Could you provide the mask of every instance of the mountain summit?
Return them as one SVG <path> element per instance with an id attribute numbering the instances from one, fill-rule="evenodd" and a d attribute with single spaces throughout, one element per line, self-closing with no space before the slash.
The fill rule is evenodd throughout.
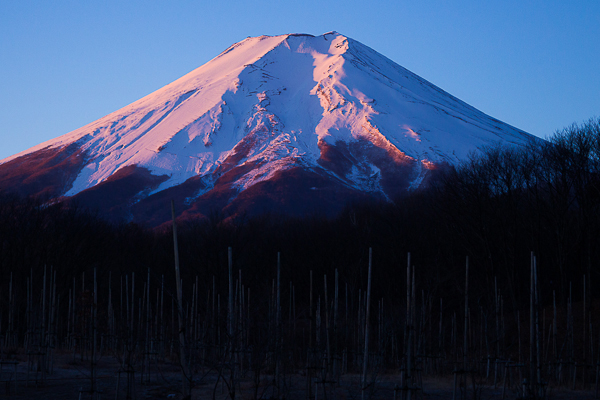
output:
<path id="1" fill-rule="evenodd" d="M 299 215 L 316 212 L 330 214 L 340 210 L 350 200 L 376 198 L 390 200 L 409 189 L 420 185 L 437 164 L 458 162 L 470 152 L 495 143 L 524 144 L 533 136 L 484 114 L 362 44 L 335 31 L 319 36 L 296 34 L 248 38 L 231 46 L 206 64 L 151 94 L 86 126 L 0 161 L 0 187 L 27 195 L 39 195 L 54 199 L 71 199 L 82 205 L 97 208 L 106 216 L 156 226 L 170 219 L 169 200 L 174 199 L 182 218 L 203 217 L 216 210 L 228 215 L 270 211 Z"/>

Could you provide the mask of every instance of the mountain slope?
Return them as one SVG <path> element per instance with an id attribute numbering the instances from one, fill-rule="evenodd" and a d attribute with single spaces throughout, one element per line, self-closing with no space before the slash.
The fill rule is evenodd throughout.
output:
<path id="1" fill-rule="evenodd" d="M 482 113 L 358 42 L 335 32 L 319 36 L 301 35 L 264 36 L 246 39 L 231 46 L 211 61 L 161 89 L 121 109 L 77 130 L 0 161 L 0 185 L 27 194 L 41 194 L 51 198 L 70 198 L 84 205 L 96 207 L 110 217 L 158 225 L 168 219 L 168 200 L 173 198 L 184 215 L 191 217 L 207 215 L 212 210 L 220 210 L 229 214 L 262 212 L 268 210 L 298 215 L 314 212 L 334 213 L 348 201 L 374 197 L 389 200 L 411 187 L 417 187 L 437 163 L 455 163 L 472 151 L 493 143 L 522 144 L 531 139 L 529 135 Z"/>

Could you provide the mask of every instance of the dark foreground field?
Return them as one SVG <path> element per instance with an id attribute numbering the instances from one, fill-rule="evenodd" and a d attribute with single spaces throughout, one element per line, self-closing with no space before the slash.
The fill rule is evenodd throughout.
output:
<path id="1" fill-rule="evenodd" d="M 17 356 L 17 380 L 15 385 L 13 364 L 3 364 L 0 379 L 0 398 L 53 400 L 64 399 L 181 399 L 181 380 L 179 364 L 171 362 L 161 362 L 150 367 L 150 377 L 145 376 L 142 384 L 139 370 L 135 375 L 135 381 L 129 394 L 125 373 L 118 374 L 119 364 L 110 356 L 100 358 L 97 370 L 97 394 L 90 395 L 90 361 L 73 360 L 72 354 L 56 354 L 52 373 L 42 376 L 41 372 L 27 371 L 27 360 L 25 356 Z M 279 394 L 272 384 L 273 375 L 262 375 L 258 387 L 250 370 L 246 375 L 238 379 L 235 398 L 242 399 L 280 399 L 297 400 L 310 398 L 315 399 L 361 399 L 360 374 L 348 374 L 341 376 L 338 382 L 318 383 L 318 378 L 311 379 L 313 389 L 308 394 L 306 372 L 301 370 L 285 378 L 285 388 Z M 500 380 L 494 388 L 493 377 L 488 380 L 476 378 L 475 386 L 469 376 L 467 391 L 458 384 L 455 395 L 453 376 L 426 377 L 422 383 L 422 391 L 415 392 L 413 399 L 514 399 L 523 398 L 516 384 L 506 384 L 506 388 Z M 198 370 L 196 374 L 195 385 L 192 391 L 192 399 L 231 399 L 224 379 L 217 381 L 218 373 L 213 370 Z M 371 379 L 372 383 L 364 395 L 364 399 L 402 399 L 402 392 L 399 388 L 400 373 L 386 373 Z M 572 390 L 564 388 L 547 388 L 546 399 L 595 399 L 595 390 L 593 381 L 586 389 Z"/>

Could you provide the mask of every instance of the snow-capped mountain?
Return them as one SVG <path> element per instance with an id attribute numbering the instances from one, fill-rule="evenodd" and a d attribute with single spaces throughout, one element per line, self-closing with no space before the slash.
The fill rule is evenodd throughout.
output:
<path id="1" fill-rule="evenodd" d="M 48 198 L 70 198 L 85 206 L 97 208 L 108 216 L 155 225 L 167 221 L 170 215 L 169 201 L 174 198 L 182 217 L 203 216 L 215 210 L 230 214 L 272 211 L 298 215 L 315 212 L 328 214 L 340 210 L 348 201 L 374 197 L 390 200 L 410 188 L 419 186 L 432 168 L 441 163 L 455 163 L 472 151 L 493 143 L 522 144 L 532 139 L 531 135 L 484 114 L 362 44 L 335 31 L 319 36 L 295 34 L 249 38 L 233 45 L 204 65 L 153 93 L 84 127 L 0 161 L 0 187 L 26 194 L 44 195 Z"/>

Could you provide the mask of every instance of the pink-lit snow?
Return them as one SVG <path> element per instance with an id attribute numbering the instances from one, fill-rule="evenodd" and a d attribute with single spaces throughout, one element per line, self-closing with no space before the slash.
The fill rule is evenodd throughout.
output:
<path id="1" fill-rule="evenodd" d="M 470 152 L 494 143 L 521 144 L 531 139 L 530 135 L 490 117 L 459 100 L 359 42 L 334 32 L 320 36 L 298 35 L 264 36 L 246 39 L 233 45 L 209 62 L 161 89 L 123 108 L 77 130 L 0 161 L 0 165 L 27 153 L 46 148 L 58 148 L 77 141 L 86 155 L 83 168 L 65 195 L 71 196 L 104 181 L 121 168 L 132 165 L 146 168 L 154 175 L 167 175 L 168 179 L 154 189 L 154 193 L 182 183 L 194 176 L 204 176 L 208 185 L 218 177 L 215 172 L 224 161 L 240 149 L 239 142 L 250 133 L 254 134 L 252 146 L 247 146 L 239 164 L 262 161 L 235 182 L 240 191 L 269 178 L 276 172 L 299 165 L 316 166 L 321 155 L 320 142 L 333 146 L 337 143 L 367 140 L 392 154 L 414 160 L 421 170 L 412 179 L 412 188 L 418 185 L 434 163 L 443 162 L 455 163 Z M 377 190 L 377 167 L 366 160 L 358 160 L 365 168 L 355 168 L 344 178 L 347 184 L 361 190 Z"/>

